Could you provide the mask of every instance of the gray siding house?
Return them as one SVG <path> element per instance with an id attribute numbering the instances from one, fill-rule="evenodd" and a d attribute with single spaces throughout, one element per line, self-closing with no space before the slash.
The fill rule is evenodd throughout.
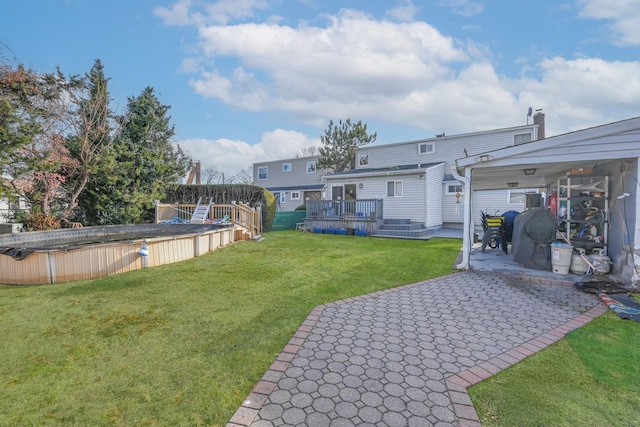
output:
<path id="1" fill-rule="evenodd" d="M 307 156 L 257 163 L 253 163 L 253 184 L 265 188 L 274 194 L 276 200 L 277 212 L 293 211 L 308 200 L 320 200 L 323 196 L 324 183 L 323 178 L 327 171 L 317 169 L 317 156 Z"/>
<path id="2" fill-rule="evenodd" d="M 384 203 L 384 219 L 407 219 L 413 222 L 424 224 L 426 229 L 450 228 L 462 228 L 464 221 L 464 206 L 468 199 L 461 183 L 450 173 L 450 169 L 460 157 L 472 157 L 484 152 L 528 143 L 539 138 L 539 130 L 544 122 L 544 115 L 538 112 L 533 124 L 495 130 L 448 136 L 442 135 L 422 140 L 360 147 L 356 152 L 356 170 L 325 176 L 327 199 L 382 199 Z M 480 212 L 485 210 L 492 214 L 513 210 L 522 211 L 525 206 L 525 193 L 539 191 L 535 188 L 517 188 L 473 193 L 475 210 L 473 214 L 476 230 L 481 231 Z"/>

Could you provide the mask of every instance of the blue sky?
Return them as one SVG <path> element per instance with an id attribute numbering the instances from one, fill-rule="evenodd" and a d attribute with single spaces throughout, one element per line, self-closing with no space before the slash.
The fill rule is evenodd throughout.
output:
<path id="1" fill-rule="evenodd" d="M 376 143 L 390 143 L 431 137 L 444 131 L 449 135 L 526 124 L 528 107 L 545 111 L 547 137 L 640 115 L 640 0 L 540 0 L 536 2 L 505 0 L 362 1 L 304 0 L 170 0 L 10 0 L 0 15 L 0 39 L 4 60 L 21 63 L 39 71 L 52 71 L 58 66 L 64 74 L 85 74 L 99 58 L 109 80 L 114 109 L 123 110 L 129 97 L 138 96 L 146 86 L 152 86 L 169 109 L 176 132 L 175 140 L 206 168 L 215 168 L 231 176 L 254 162 L 294 157 L 307 147 L 318 145 L 330 119 L 360 120 L 379 136 Z"/>

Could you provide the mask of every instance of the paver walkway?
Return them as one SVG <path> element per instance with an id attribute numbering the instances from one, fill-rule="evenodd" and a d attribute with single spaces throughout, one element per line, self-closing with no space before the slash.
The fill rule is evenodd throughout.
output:
<path id="1" fill-rule="evenodd" d="M 536 280 L 490 272 L 468 271 L 318 307 L 313 311 L 230 421 L 228 426 L 420 426 L 480 426 L 478 418 L 465 389 L 547 346 L 606 311 L 606 307 L 595 296 L 583 293 L 570 286 L 557 286 L 540 283 Z"/>

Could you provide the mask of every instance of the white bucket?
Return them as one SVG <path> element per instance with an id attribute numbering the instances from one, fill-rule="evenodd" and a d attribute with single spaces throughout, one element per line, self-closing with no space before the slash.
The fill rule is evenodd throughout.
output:
<path id="1" fill-rule="evenodd" d="M 552 272 L 560 274 L 568 274 L 572 259 L 573 247 L 572 245 L 560 243 L 551 243 L 551 252 Z"/>

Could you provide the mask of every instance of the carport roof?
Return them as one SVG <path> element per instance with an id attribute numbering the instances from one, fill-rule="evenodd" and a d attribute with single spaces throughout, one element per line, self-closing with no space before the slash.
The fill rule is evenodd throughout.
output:
<path id="1" fill-rule="evenodd" d="M 472 186 L 474 190 L 504 189 L 509 187 L 507 182 L 518 182 L 517 188 L 536 188 L 547 187 L 572 168 L 591 167 L 614 160 L 640 157 L 640 116 L 629 119 L 530 142 L 456 160 L 456 164 L 460 174 L 464 174 L 464 168 L 471 168 Z M 535 169 L 534 175 L 525 175 L 524 169 Z"/>

